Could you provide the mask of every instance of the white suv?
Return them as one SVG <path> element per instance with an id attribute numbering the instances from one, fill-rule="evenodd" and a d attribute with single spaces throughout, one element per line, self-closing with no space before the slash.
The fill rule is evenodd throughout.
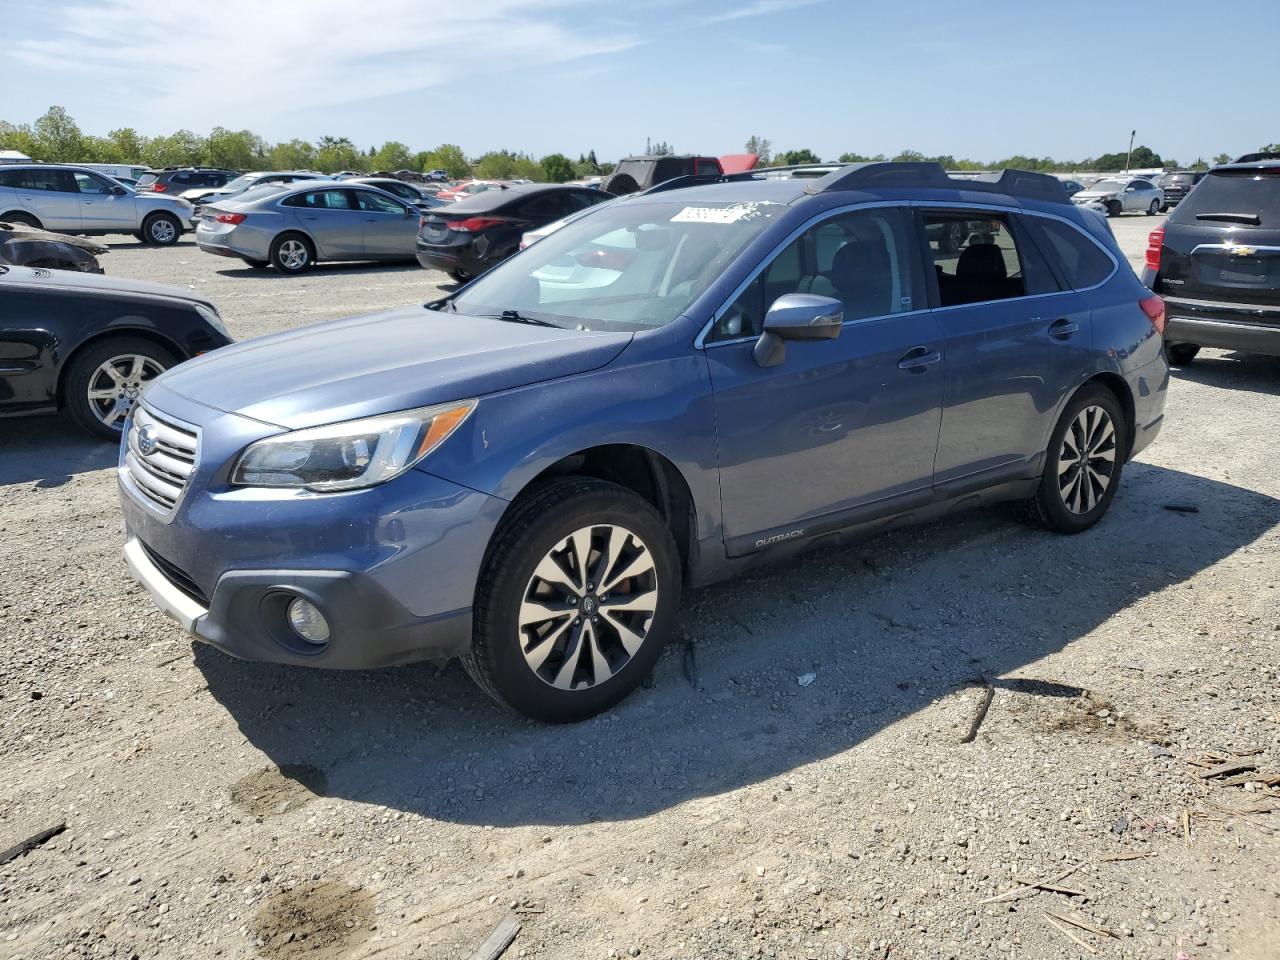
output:
<path id="1" fill-rule="evenodd" d="M 131 233 L 148 244 L 167 245 L 176 243 L 183 232 L 192 228 L 193 205 L 182 199 L 138 191 L 95 171 L 76 165 L 34 164 L 7 164 L 0 168 L 0 222 L 15 223 L 74 234 Z"/>

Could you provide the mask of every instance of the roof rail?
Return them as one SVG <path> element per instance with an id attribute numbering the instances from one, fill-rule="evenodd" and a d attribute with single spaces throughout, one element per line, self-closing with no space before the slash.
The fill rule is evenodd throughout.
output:
<path id="1" fill-rule="evenodd" d="M 952 189 L 987 192 L 1044 201 L 1066 203 L 1071 202 L 1061 181 L 1051 175 L 1014 169 L 968 174 L 963 178 L 950 176 L 940 164 L 929 162 L 889 162 L 853 163 L 818 179 L 805 189 L 807 193 L 818 194 L 830 191 L 885 188 Z"/>

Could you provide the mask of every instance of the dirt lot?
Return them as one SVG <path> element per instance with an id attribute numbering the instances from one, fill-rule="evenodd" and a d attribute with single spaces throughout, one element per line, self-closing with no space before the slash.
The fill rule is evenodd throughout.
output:
<path id="1" fill-rule="evenodd" d="M 1210 351 L 1174 378 L 1164 435 L 1128 469 L 1110 517 L 1076 539 L 1031 532 L 998 508 L 816 554 L 689 596 L 684 621 L 688 642 L 668 649 L 649 686 L 611 714 L 568 729 L 531 725 L 490 704 L 454 665 L 331 675 L 235 662 L 184 637 L 124 575 L 111 446 L 91 443 L 57 420 L 0 421 L 0 761 L 0 850 L 64 820 L 66 831 L 0 867 L 0 957 L 467 958 L 514 904 L 523 926 L 507 957 L 565 958 L 1118 957 L 1280 957 L 1280 796 L 1249 777 L 1280 779 L 1280 483 L 1275 450 L 1280 421 L 1280 361 Z M 105 261 L 109 273 L 190 285 L 212 296 L 239 337 L 427 298 L 444 277 L 412 268 L 336 267 L 289 279 L 204 255 L 188 242 L 162 251 L 120 242 Z M 1136 263 L 1155 219 L 1126 216 L 1114 228 Z M 990 682 L 994 698 L 974 742 L 961 743 Z M 1200 777 L 1221 762 L 1254 770 Z"/>

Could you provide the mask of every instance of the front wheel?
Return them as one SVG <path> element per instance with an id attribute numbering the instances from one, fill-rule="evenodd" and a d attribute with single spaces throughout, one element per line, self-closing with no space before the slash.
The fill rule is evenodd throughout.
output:
<path id="1" fill-rule="evenodd" d="M 1106 203 L 1106 215 L 1109 217 L 1118 217 L 1122 211 L 1122 207 L 1119 201 L 1113 200 Z"/>
<path id="2" fill-rule="evenodd" d="M 1064 534 L 1080 533 L 1096 524 L 1106 512 L 1117 492 L 1128 447 L 1125 416 L 1114 394 L 1101 384 L 1089 384 L 1080 390 L 1067 406 L 1052 434 L 1046 454 L 1044 470 L 1036 494 L 1024 504 L 1025 517 L 1036 525 Z"/>
<path id="3" fill-rule="evenodd" d="M 1160 201 L 1153 199 L 1147 211 L 1147 215 L 1153 216 L 1159 213 L 1161 208 Z"/>
<path id="4" fill-rule="evenodd" d="M 182 233 L 182 226 L 175 216 L 164 213 L 155 213 L 147 217 L 142 226 L 142 234 L 144 242 L 158 246 L 169 246 L 177 243 Z"/>
<path id="5" fill-rule="evenodd" d="M 74 358 L 68 368 L 63 385 L 63 394 L 66 412 L 82 428 L 102 438 L 118 440 L 125 420 L 145 384 L 176 364 L 178 360 L 171 352 L 151 341 L 136 337 L 113 337 L 94 344 Z"/>
<path id="6" fill-rule="evenodd" d="M 672 535 L 656 509 L 628 488 L 591 478 L 567 478 L 547 484 L 524 498 L 499 528 L 477 587 L 472 647 L 462 660 L 469 675 L 494 699 L 531 718 L 549 722 L 574 722 L 590 717 L 622 701 L 651 670 L 674 627 L 681 586 L 680 560 Z"/>

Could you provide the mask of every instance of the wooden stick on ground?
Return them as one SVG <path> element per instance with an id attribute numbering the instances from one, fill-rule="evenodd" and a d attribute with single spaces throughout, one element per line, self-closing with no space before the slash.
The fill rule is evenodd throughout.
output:
<path id="1" fill-rule="evenodd" d="M 4 864 L 21 856 L 41 845 L 66 830 L 66 822 L 60 822 L 25 839 L 0 853 L 0 865 Z"/>
<path id="2" fill-rule="evenodd" d="M 959 742 L 965 744 L 973 742 L 976 738 L 978 731 L 986 716 L 994 696 L 994 686 L 984 678 L 985 689 L 971 722 L 968 730 Z"/>
<path id="3" fill-rule="evenodd" d="M 1013 880 L 1017 883 L 1047 891 L 1063 894 L 1069 896 L 1078 896 L 1087 898 L 1087 894 L 1083 891 L 1060 886 L 1050 882 L 1030 880 L 1014 876 Z"/>
<path id="4" fill-rule="evenodd" d="M 1017 899 L 1025 895 L 1037 892 L 1041 889 L 1039 885 L 1028 885 L 1023 881 L 1019 881 L 1023 885 L 977 902 L 979 905 Z M 1055 885 L 1059 883 L 1083 867 L 1087 861 L 1082 862 L 1057 876 L 1049 878 L 1041 882 Z"/>
<path id="5" fill-rule="evenodd" d="M 469 960 L 497 960 L 511 944 L 521 929 L 521 923 L 509 912 L 497 925 L 486 939 L 471 955 Z"/>
<path id="6" fill-rule="evenodd" d="M 1119 939 L 1120 935 L 1114 931 L 1067 915 L 1051 911 L 1046 911 L 1046 915 L 1080 928 L 1100 936 Z"/>
<path id="7" fill-rule="evenodd" d="M 1191 845 L 1191 817 L 1189 809 L 1184 807 L 1182 814 L 1182 825 L 1184 844 L 1188 849 Z"/>
<path id="8" fill-rule="evenodd" d="M 1148 852 L 1126 853 L 1107 855 L 1099 858 L 1099 862 L 1119 862 L 1130 861 L 1149 858 L 1156 856 L 1155 851 L 1146 851 Z"/>
<path id="9" fill-rule="evenodd" d="M 1045 912 L 1044 916 L 1047 922 L 1052 926 L 1090 954 L 1096 955 L 1098 951 L 1056 920 L 1049 914 Z"/>

